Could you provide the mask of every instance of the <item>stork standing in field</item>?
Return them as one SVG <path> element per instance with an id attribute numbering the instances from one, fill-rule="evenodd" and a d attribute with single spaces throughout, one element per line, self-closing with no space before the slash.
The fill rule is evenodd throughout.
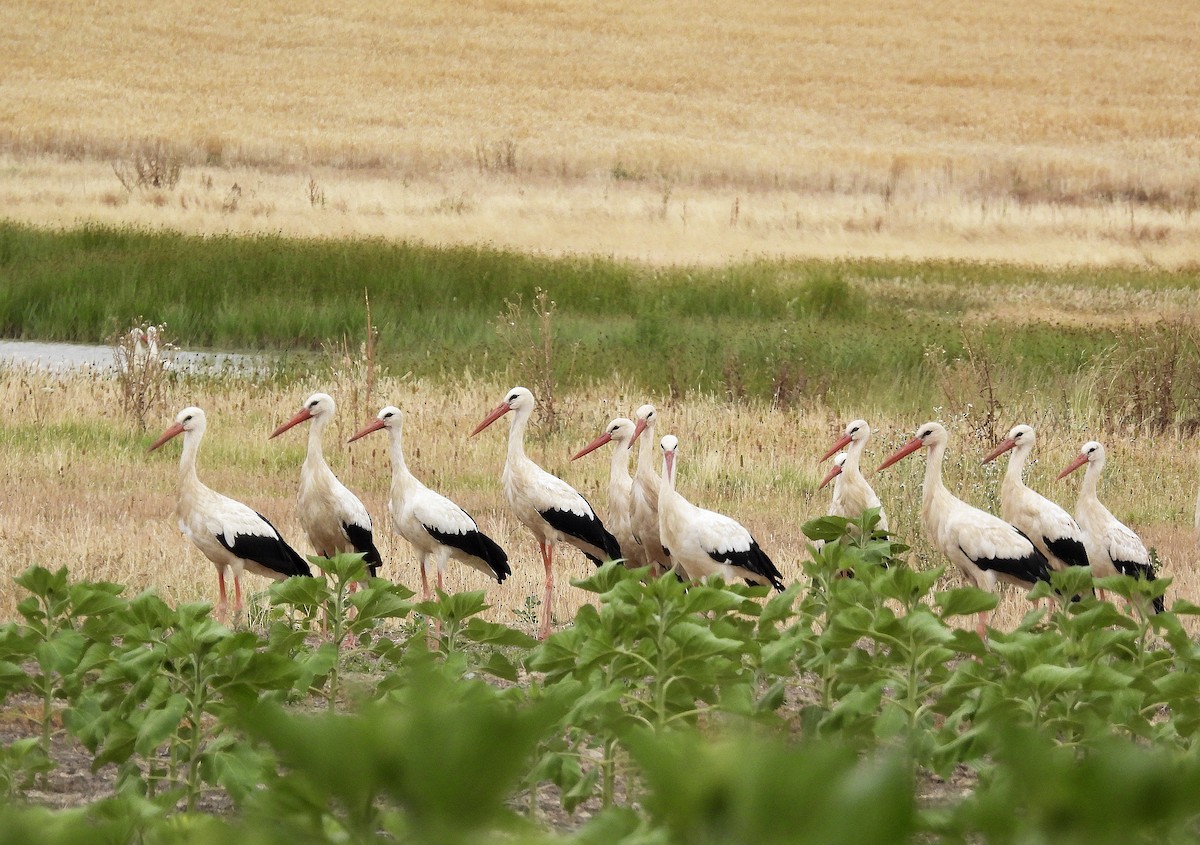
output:
<path id="1" fill-rule="evenodd" d="M 311 420 L 306 457 L 302 466 L 296 513 L 317 555 L 330 558 L 342 553 L 362 553 L 371 577 L 375 577 L 381 564 L 381 557 L 374 542 L 372 521 L 367 510 L 360 500 L 337 479 L 324 458 L 322 444 L 323 433 L 336 412 L 336 404 L 328 394 L 317 392 L 308 397 L 300 411 L 276 429 L 268 439 L 274 438 L 298 424 Z"/>
<path id="2" fill-rule="evenodd" d="M 621 559 L 622 555 L 618 541 L 604 526 L 584 497 L 562 480 L 547 472 L 527 457 L 524 448 L 524 434 L 536 403 L 532 393 L 524 387 L 513 387 L 500 404 L 471 432 L 472 437 L 505 414 L 513 411 L 506 460 L 501 477 L 506 499 L 515 516 L 533 533 L 538 542 L 545 570 L 545 590 L 542 619 L 539 635 L 542 639 L 549 637 L 554 583 L 552 563 L 555 545 L 565 542 L 575 547 L 598 566 L 608 561 Z"/>
<path id="3" fill-rule="evenodd" d="M 848 423 L 843 436 L 830 447 L 820 460 L 824 461 L 846 447 L 845 457 L 834 487 L 833 498 L 829 514 L 858 520 L 867 509 L 879 508 L 878 529 L 886 532 L 888 528 L 887 518 L 879 498 L 862 473 L 860 467 L 861 456 L 871 436 L 871 430 L 866 421 L 860 419 Z M 835 476 L 828 475 L 818 489 L 824 486 Z"/>
<path id="4" fill-rule="evenodd" d="M 199 481 L 196 471 L 196 459 L 206 427 L 206 416 L 200 408 L 188 407 L 179 412 L 175 420 L 147 450 L 152 452 L 179 434 L 185 435 L 179 470 L 179 498 L 176 509 L 180 530 L 217 568 L 220 599 L 216 609 L 219 619 L 227 619 L 226 573 L 232 572 L 235 590 L 234 616 L 242 611 L 241 575 L 244 569 L 277 581 L 292 576 L 312 576 L 308 563 L 288 545 L 270 522 L 245 504 L 215 492 Z"/>
<path id="5" fill-rule="evenodd" d="M 674 564 L 660 537 L 660 523 L 658 505 L 660 478 L 655 466 L 655 428 L 657 413 L 653 405 L 645 404 L 635 411 L 636 425 L 633 437 L 635 441 L 645 432 L 639 447 L 638 459 L 632 487 L 631 528 L 634 539 L 639 544 L 656 574 L 661 575 L 671 570 Z"/>
<path id="6" fill-rule="evenodd" d="M 688 577 L 697 581 L 716 575 L 729 582 L 740 577 L 750 583 L 770 585 L 780 592 L 784 589 L 780 573 L 746 528 L 730 517 L 695 506 L 678 493 L 675 486 L 675 477 L 678 440 L 672 434 L 662 438 L 663 463 L 658 499 L 661 537 L 672 558 Z"/>
<path id="7" fill-rule="evenodd" d="M 951 494 L 943 483 L 942 468 L 948 440 L 946 429 L 935 421 L 920 426 L 913 438 L 881 464 L 877 471 L 884 469 L 922 448 L 928 449 L 923 486 L 922 522 L 931 543 L 957 566 L 970 581 L 980 588 L 992 592 L 1000 580 L 1028 590 L 1039 581 L 1049 581 L 1049 565 L 1046 557 L 1022 531 L 1002 519 L 972 506 Z M 980 612 L 977 630 L 981 638 L 985 637 L 988 613 Z"/>
<path id="8" fill-rule="evenodd" d="M 407 466 L 402 447 L 403 413 L 393 405 L 380 410 L 376 419 L 350 438 L 350 443 L 380 429 L 386 429 L 389 435 L 392 476 L 389 505 L 394 530 L 412 545 L 421 568 L 422 597 L 427 601 L 431 598 L 428 573 L 436 568 L 437 590 L 442 591 L 446 563 L 452 559 L 468 565 L 501 583 L 511 574 L 507 555 L 499 545 L 479 529 L 475 521 L 451 500 L 427 487 L 413 475 Z"/>
<path id="9" fill-rule="evenodd" d="M 1081 448 L 1080 454 L 1057 477 L 1063 478 L 1086 464 L 1087 468 L 1076 505 L 1076 519 L 1083 532 L 1086 549 L 1094 577 L 1105 577 L 1121 574 L 1152 581 L 1156 579 L 1147 548 L 1134 532 L 1118 520 L 1098 499 L 1097 488 L 1105 461 L 1105 449 L 1098 441 L 1087 441 Z M 1154 599 L 1153 608 L 1156 613 L 1164 611 L 1164 601 L 1161 596 Z"/>
<path id="10" fill-rule="evenodd" d="M 631 519 L 633 480 L 629 471 L 629 463 L 636 424 L 625 418 L 615 418 L 609 423 L 604 432 L 572 456 L 572 462 L 610 442 L 614 444 L 611 454 L 608 493 L 609 508 L 607 525 L 616 538 L 625 556 L 625 565 L 630 568 L 639 568 L 649 565 L 649 560 L 643 548 L 634 538 Z"/>
<path id="11" fill-rule="evenodd" d="M 1051 568 L 1059 572 L 1071 566 L 1089 566 L 1082 528 L 1063 508 L 1025 485 L 1021 475 L 1036 442 L 1035 430 L 1029 425 L 1021 424 L 1012 428 L 1006 437 L 983 459 L 983 463 L 991 462 L 1009 450 L 1013 452 L 1001 485 L 1001 514 L 1003 519 L 1025 533 L 1046 557 Z"/>

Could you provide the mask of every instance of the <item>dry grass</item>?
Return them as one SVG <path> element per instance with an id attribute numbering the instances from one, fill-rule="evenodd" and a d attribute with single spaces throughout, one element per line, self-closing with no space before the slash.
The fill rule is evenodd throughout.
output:
<path id="1" fill-rule="evenodd" d="M 3 582 L 32 563 L 69 566 L 75 578 L 122 581 L 134 592 L 153 587 L 170 602 L 216 598 L 212 566 L 176 531 L 173 514 L 178 448 L 145 454 L 150 439 L 170 422 L 168 413 L 143 436 L 119 410 L 118 389 L 111 377 L 85 374 L 64 377 L 9 369 L 0 374 L 0 400 L 9 411 L 0 421 L 0 470 L 7 482 L 0 490 Z M 692 501 L 733 515 L 749 527 L 789 581 L 799 578 L 807 550 L 798 525 L 826 510 L 826 496 L 815 489 L 822 473 L 815 460 L 844 423 L 824 410 L 773 410 L 765 406 L 733 407 L 715 400 L 672 402 L 633 394 L 618 385 L 602 385 L 589 392 L 560 396 L 558 432 L 531 429 L 530 455 L 577 486 L 604 513 L 607 458 L 566 459 L 616 415 L 625 415 L 648 398 L 659 402 L 663 430 L 682 437 L 680 488 Z M 405 443 L 410 465 L 426 483 L 458 500 L 511 554 L 515 575 L 500 588 L 465 567 L 451 567 L 450 590 L 487 589 L 494 618 L 513 623 L 527 596 L 540 596 L 541 570 L 535 546 L 503 504 L 498 479 L 504 455 L 504 423 L 471 438 L 466 435 L 510 385 L 475 381 L 448 386 L 384 377 L 376 385 L 376 402 L 399 404 L 406 413 Z M 1168 597 L 1200 602 L 1192 524 L 1196 458 L 1193 444 L 1176 437 L 1129 439 L 1061 420 L 1039 428 L 1039 463 L 1030 470 L 1030 483 L 1062 503 L 1073 502 L 1078 480 L 1052 481 L 1085 438 L 1104 438 L 1113 459 L 1101 492 L 1112 509 L 1157 548 L 1174 583 Z M 335 378 L 284 387 L 229 378 L 174 385 L 168 400 L 172 408 L 195 403 L 209 411 L 210 429 L 199 459 L 203 481 L 260 509 L 305 553 L 303 535 L 294 517 L 294 497 L 305 440 L 299 435 L 268 442 L 266 436 L 313 389 L 328 389 L 341 396 L 350 389 Z M 386 439 L 381 433 L 347 447 L 345 441 L 376 409 L 352 411 L 346 402 L 326 440 L 326 455 L 344 483 L 359 493 L 376 519 L 386 576 L 412 585 L 418 582 L 412 552 L 388 530 L 385 504 L 388 482 Z M 955 438 L 947 469 L 948 483 L 968 500 L 994 510 L 999 467 L 980 468 L 978 459 L 991 444 L 972 434 L 962 418 L 947 418 Z M 912 458 L 874 479 L 899 535 L 913 542 L 916 565 L 940 562 L 920 540 L 916 522 L 921 461 Z M 879 432 L 866 461 L 878 463 L 923 420 L 896 420 L 865 410 Z M 571 550 L 557 557 L 561 583 L 589 572 L 591 564 Z M 1008 590 L 994 624 L 1011 627 L 1029 605 Z M 553 615 L 568 620 L 588 595 L 574 588 L 560 590 Z M 0 619 L 13 617 L 16 595 L 8 589 L 0 600 Z"/>
<path id="2" fill-rule="evenodd" d="M 1200 240 L 1200 144 L 1191 118 L 1200 106 L 1199 10 L 1190 0 L 1099 7 L 1081 0 L 959 6 L 897 0 L 863 6 L 664 3 L 587 4 L 519 1 L 301 4 L 264 0 L 216 10 L 174 1 L 146 7 L 126 0 L 82 9 L 40 0 L 17 0 L 0 8 L 0 200 L 6 216 L 54 226 L 89 219 L 204 231 L 269 231 L 326 236 L 374 234 L 442 242 L 483 241 L 543 252 L 594 252 L 666 262 L 721 262 L 740 255 L 873 255 L 1039 262 L 1194 262 Z M 174 188 L 124 189 L 115 172 L 149 146 L 174 156 L 182 171 Z"/>

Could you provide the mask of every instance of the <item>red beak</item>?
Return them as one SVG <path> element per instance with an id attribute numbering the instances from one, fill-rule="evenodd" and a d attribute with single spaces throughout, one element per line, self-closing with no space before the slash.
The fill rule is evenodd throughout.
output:
<path id="1" fill-rule="evenodd" d="M 674 452 L 665 452 L 664 457 L 667 479 L 673 479 L 673 472 Z"/>
<path id="2" fill-rule="evenodd" d="M 851 436 L 847 434 L 841 438 L 820 458 L 819 463 L 826 460 L 838 452 L 838 451 L 852 442 Z"/>
<path id="3" fill-rule="evenodd" d="M 994 460 L 1007 451 L 1015 447 L 1016 443 L 1012 438 L 1008 438 L 999 443 L 994 450 L 984 457 L 982 463 L 987 463 Z"/>
<path id="4" fill-rule="evenodd" d="M 473 436 L 486 428 L 506 413 L 510 411 L 511 409 L 507 402 L 502 402 L 471 432 L 470 436 Z"/>
<path id="5" fill-rule="evenodd" d="M 817 488 L 822 489 L 835 478 L 842 473 L 842 467 L 835 464 L 829 470 Z"/>
<path id="6" fill-rule="evenodd" d="M 1062 479 L 1088 462 L 1088 455 L 1081 453 L 1057 476 L 1058 479 Z"/>
<path id="7" fill-rule="evenodd" d="M 876 470 L 876 473 L 890 466 L 921 448 L 924 444 L 923 440 L 918 437 L 914 437 L 896 452 L 882 463 Z"/>
<path id="8" fill-rule="evenodd" d="M 582 449 L 572 456 L 571 461 L 575 460 L 593 451 L 612 440 L 612 435 L 606 431 Z"/>
<path id="9" fill-rule="evenodd" d="M 352 442 L 368 434 L 379 430 L 385 426 L 385 422 L 380 419 L 376 419 L 351 437 L 347 442 Z"/>
<path id="10" fill-rule="evenodd" d="M 183 432 L 184 428 L 182 424 L 177 422 L 169 426 L 151 446 L 147 450 L 147 453 L 155 450 L 171 439 Z"/>
<path id="11" fill-rule="evenodd" d="M 268 439 L 272 439 L 285 431 L 298 424 L 312 418 L 312 414 L 305 408 L 300 411 L 292 418 L 287 422 L 281 425 L 270 435 Z"/>
<path id="12" fill-rule="evenodd" d="M 646 420 L 643 418 L 639 418 L 636 423 L 633 435 L 630 441 L 631 448 L 632 448 L 632 444 L 636 442 L 638 438 L 647 426 Z"/>

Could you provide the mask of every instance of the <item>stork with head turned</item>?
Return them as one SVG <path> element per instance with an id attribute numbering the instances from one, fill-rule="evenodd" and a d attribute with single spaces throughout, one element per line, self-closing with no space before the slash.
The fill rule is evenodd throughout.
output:
<path id="1" fill-rule="evenodd" d="M 1156 579 L 1148 550 L 1137 534 L 1118 520 L 1098 499 L 1097 490 L 1105 461 L 1104 446 L 1095 440 L 1084 443 L 1079 454 L 1058 476 L 1059 480 L 1085 465 L 1087 469 L 1081 486 L 1076 508 L 1076 519 L 1083 532 L 1086 549 L 1094 577 L 1105 577 L 1121 574 L 1152 581 Z M 1156 613 L 1165 610 L 1162 596 L 1154 598 L 1153 607 Z"/>
<path id="2" fill-rule="evenodd" d="M 470 434 L 475 435 L 507 413 L 512 412 L 506 461 L 501 476 L 505 497 L 515 516 L 533 533 L 539 544 L 545 572 L 545 589 L 542 620 L 539 635 L 543 639 L 549 636 L 554 588 L 553 555 L 555 547 L 564 542 L 575 547 L 598 566 L 608 561 L 621 559 L 622 555 L 618 541 L 604 526 L 584 497 L 564 481 L 546 471 L 527 457 L 524 447 L 524 434 L 536 403 L 532 393 L 525 387 L 513 387 L 506 396 Z"/>
<path id="3" fill-rule="evenodd" d="M 866 510 L 879 507 L 878 529 L 886 532 L 888 528 L 887 518 L 879 498 L 862 473 L 860 467 L 861 456 L 871 436 L 871 430 L 866 421 L 860 419 L 848 423 L 843 436 L 833 444 L 821 458 L 821 463 L 845 447 L 845 457 L 835 484 L 830 514 L 851 519 L 859 519 Z M 822 482 L 821 488 L 833 478 L 831 474 Z"/>
<path id="4" fill-rule="evenodd" d="M 747 529 L 730 517 L 694 505 L 677 492 L 675 482 L 678 440 L 674 435 L 666 435 L 661 440 L 663 461 L 658 500 L 661 537 L 673 560 L 691 580 L 698 581 L 716 575 L 727 581 L 741 578 L 752 584 L 770 585 L 780 592 L 784 589 L 781 574 Z"/>
<path id="5" fill-rule="evenodd" d="M 351 442 L 384 428 L 389 434 L 392 477 L 389 500 L 389 509 L 394 530 L 411 544 L 419 559 L 423 600 L 430 600 L 429 572 L 436 569 L 437 590 L 443 591 L 444 572 L 448 561 L 455 560 L 467 565 L 502 583 L 511 572 L 507 555 L 499 545 L 480 530 L 474 519 L 450 499 L 430 489 L 414 476 L 407 466 L 402 447 L 403 413 L 392 405 L 380 410 L 376 419 L 350 438 Z"/>
<path id="6" fill-rule="evenodd" d="M 276 580 L 292 576 L 311 576 L 308 563 L 289 546 L 270 522 L 247 505 L 215 492 L 199 481 L 196 470 L 197 455 L 206 427 L 205 413 L 197 407 L 188 407 L 179 412 L 174 421 L 147 450 L 152 452 L 179 434 L 184 435 L 179 470 L 179 497 L 176 510 L 181 532 L 217 567 L 220 599 L 216 609 L 219 618 L 227 619 L 226 573 L 232 572 L 235 590 L 234 616 L 238 615 L 243 607 L 241 577 L 244 570 Z"/>
<path id="7" fill-rule="evenodd" d="M 658 502 L 660 479 L 655 462 L 655 426 L 658 414 L 652 404 L 644 404 L 635 411 L 636 423 L 633 439 L 641 438 L 632 489 L 631 522 L 632 535 L 644 552 L 649 563 L 654 567 L 655 573 L 661 575 L 671 570 L 674 564 L 660 536 Z"/>
<path id="8" fill-rule="evenodd" d="M 375 577 L 381 564 L 381 557 L 374 542 L 372 521 L 363 503 L 337 479 L 325 460 L 322 445 L 323 434 L 336 412 L 336 404 L 330 395 L 318 392 L 308 397 L 303 406 L 292 418 L 275 429 L 268 439 L 274 438 L 302 422 L 313 421 L 309 431 L 306 457 L 302 466 L 297 504 L 297 515 L 316 554 L 328 558 L 344 553 L 361 553 L 371 577 Z"/>
<path id="9" fill-rule="evenodd" d="M 629 471 L 629 462 L 636 425 L 631 420 L 619 417 L 612 420 L 601 434 L 571 457 L 572 462 L 611 442 L 613 446 L 610 462 L 608 493 L 609 508 L 607 525 L 621 546 L 627 568 L 639 568 L 650 564 L 644 549 L 634 539 L 631 520 L 633 480 Z"/>
<path id="10" fill-rule="evenodd" d="M 1026 534 L 1046 557 L 1052 570 L 1061 571 L 1070 566 L 1089 566 L 1083 533 L 1078 523 L 1063 508 L 1025 485 L 1022 479 L 1023 469 L 1034 447 L 1036 438 L 1035 430 L 1030 425 L 1020 424 L 1012 428 L 1006 437 L 983 459 L 984 463 L 991 462 L 1006 452 L 1013 450 L 1001 486 L 1001 517 Z"/>
<path id="11" fill-rule="evenodd" d="M 922 448 L 928 449 L 923 485 L 922 522 L 931 544 L 953 562 L 976 587 L 993 592 L 998 582 L 1005 581 L 1027 590 L 1040 581 L 1049 581 L 1049 566 L 1046 557 L 1022 531 L 1002 519 L 970 505 L 950 493 L 943 483 L 942 469 L 948 438 L 947 430 L 935 421 L 920 426 L 913 438 L 881 464 L 877 471 L 884 469 Z M 977 630 L 981 638 L 986 636 L 987 611 L 980 614 Z"/>

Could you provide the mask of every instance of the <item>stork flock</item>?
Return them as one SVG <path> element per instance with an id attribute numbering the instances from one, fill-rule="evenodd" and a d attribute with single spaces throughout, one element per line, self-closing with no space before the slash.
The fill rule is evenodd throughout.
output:
<path id="1" fill-rule="evenodd" d="M 681 441 L 669 433 L 655 444 L 656 408 L 646 403 L 630 418 L 616 417 L 598 436 L 572 456 L 573 461 L 611 443 L 607 528 L 583 494 L 527 457 L 523 440 L 536 403 L 529 389 L 514 386 L 470 434 L 474 436 L 511 413 L 506 459 L 500 477 L 507 506 L 537 541 L 544 570 L 544 596 L 539 637 L 549 636 L 555 582 L 554 551 L 565 543 L 597 565 L 612 561 L 693 582 L 715 576 L 784 590 L 781 573 L 748 530 L 733 518 L 692 504 L 675 488 Z M 1036 441 L 1033 427 L 1016 425 L 983 461 L 1013 451 L 1001 488 L 1001 517 L 990 514 L 955 497 L 944 485 L 941 472 L 949 436 L 942 425 L 930 421 L 878 467 L 879 471 L 922 449 L 927 450 L 921 516 L 929 541 L 977 587 L 993 592 L 1000 581 L 1028 589 L 1064 567 L 1087 566 L 1096 577 L 1120 574 L 1155 580 L 1147 547 L 1100 502 L 1096 492 L 1105 457 L 1103 445 L 1089 440 L 1059 478 L 1087 465 L 1075 516 L 1025 485 L 1021 475 Z M 177 514 L 180 530 L 216 566 L 219 588 L 218 617 L 228 619 L 226 577 L 233 574 L 235 617 L 243 608 L 241 576 L 245 570 L 273 579 L 313 575 L 308 563 L 265 517 L 244 504 L 207 488 L 197 477 L 197 457 L 207 422 L 202 409 L 188 406 L 149 448 L 152 452 L 182 433 Z M 426 487 L 408 468 L 402 446 L 403 411 L 389 405 L 350 439 L 350 443 L 382 429 L 389 435 L 392 478 L 388 507 L 394 531 L 411 545 L 419 562 L 423 599 L 432 597 L 431 575 L 441 592 L 448 561 L 455 560 L 502 583 L 511 573 L 508 555 L 465 511 L 447 497 Z M 297 515 L 314 553 L 323 557 L 359 552 L 373 578 L 384 563 L 374 541 L 372 520 L 361 500 L 337 479 L 323 456 L 323 436 L 337 409 L 332 396 L 316 392 L 268 437 L 273 439 L 301 423 L 311 422 L 297 500 Z M 879 510 L 878 530 L 887 531 L 886 511 L 859 466 L 872 432 L 866 420 L 854 420 L 819 460 L 835 459 L 819 486 L 834 485 L 829 514 L 855 519 L 871 508 Z M 640 437 L 636 470 L 630 474 L 630 459 Z M 987 613 L 980 614 L 978 632 L 985 636 Z M 1162 598 L 1155 599 L 1154 611 L 1163 610 Z"/>

